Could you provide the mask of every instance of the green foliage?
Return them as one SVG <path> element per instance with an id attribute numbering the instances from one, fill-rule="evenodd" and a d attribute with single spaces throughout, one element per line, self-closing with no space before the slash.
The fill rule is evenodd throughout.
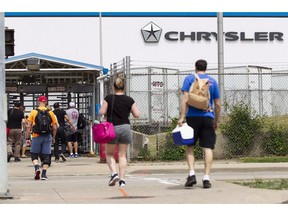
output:
<path id="1" fill-rule="evenodd" d="M 271 123 L 268 127 L 268 131 L 266 132 L 266 136 L 262 144 L 262 147 L 266 155 L 284 156 L 288 154 L 288 127 L 283 125 L 283 124 L 280 125 L 275 123 Z"/>
<path id="2" fill-rule="evenodd" d="M 185 159 L 185 146 L 177 146 L 173 143 L 172 134 L 172 130 L 177 126 L 178 122 L 178 118 L 173 118 L 172 121 L 170 128 L 167 132 L 170 134 L 171 134 L 171 139 L 168 139 L 165 145 L 162 149 L 159 150 L 159 158 L 160 160 L 173 161 L 177 161 Z"/>
<path id="3" fill-rule="evenodd" d="M 287 190 L 288 188 L 288 180 L 286 179 L 280 179 L 270 180 L 256 179 L 252 181 L 242 182 L 233 182 L 233 183 L 245 186 L 248 186 L 252 188 L 266 189 L 279 190 Z"/>
<path id="4" fill-rule="evenodd" d="M 167 142 L 163 149 L 159 151 L 159 154 L 160 160 L 177 161 L 181 160 L 186 159 L 186 146 L 177 146 L 174 144 L 172 138 L 171 140 L 167 140 Z M 195 159 L 202 159 L 203 157 L 203 152 L 201 147 L 200 147 L 196 144 L 195 148 L 194 146 L 194 151 Z M 173 120 L 172 118 L 171 129 L 168 131 L 171 133 L 173 129 L 177 126 L 178 122 L 178 118 L 174 118 Z"/>
<path id="5" fill-rule="evenodd" d="M 281 156 L 271 156 L 269 157 L 249 157 L 241 158 L 240 161 L 244 163 L 279 163 L 288 162 L 288 157 L 286 156 L 287 157 Z"/>
<path id="6" fill-rule="evenodd" d="M 173 118 L 171 123 L 170 132 L 175 128 L 176 128 L 177 124 L 178 126 L 178 120 L 180 119 L 176 118 Z"/>
<path id="7" fill-rule="evenodd" d="M 152 159 L 151 154 L 148 148 L 147 147 L 146 145 L 145 147 L 141 149 L 137 156 L 137 159 L 140 160 L 149 161 L 153 160 L 153 157 Z"/>
<path id="8" fill-rule="evenodd" d="M 185 146 L 177 146 L 174 144 L 172 139 L 168 139 L 165 145 L 162 149 L 159 150 L 159 158 L 160 160 L 171 161 L 179 161 L 185 159 Z"/>
<path id="9" fill-rule="evenodd" d="M 256 135 L 260 132 L 262 127 L 261 118 L 258 116 L 253 114 L 251 108 L 247 105 L 241 102 L 231 107 L 231 112 L 228 116 L 228 120 L 220 127 L 221 131 L 228 141 L 227 146 L 227 151 L 230 156 L 243 156 L 251 150 Z"/>
<path id="10" fill-rule="evenodd" d="M 160 149 L 159 154 L 160 160 L 173 161 L 177 161 L 186 159 L 186 146 L 177 146 L 173 143 L 170 143 L 164 147 L 162 151 Z M 200 145 L 196 145 L 194 148 L 194 156 L 196 160 L 201 159 L 203 159 L 203 151 L 201 147 L 198 146 Z"/>
<path id="11" fill-rule="evenodd" d="M 194 156 L 196 160 L 203 159 L 203 150 L 198 144 L 198 142 L 197 142 L 195 147 L 194 148 Z"/>

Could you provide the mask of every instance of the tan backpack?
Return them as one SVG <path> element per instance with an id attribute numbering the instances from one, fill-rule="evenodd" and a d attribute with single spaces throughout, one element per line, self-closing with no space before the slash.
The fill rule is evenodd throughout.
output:
<path id="1" fill-rule="evenodd" d="M 186 101 L 188 105 L 193 107 L 199 109 L 206 111 L 210 110 L 209 104 L 210 98 L 210 96 L 208 78 L 204 79 L 200 79 L 199 75 L 196 72 L 195 75 L 195 79 L 190 88 L 188 95 L 187 101 Z"/>

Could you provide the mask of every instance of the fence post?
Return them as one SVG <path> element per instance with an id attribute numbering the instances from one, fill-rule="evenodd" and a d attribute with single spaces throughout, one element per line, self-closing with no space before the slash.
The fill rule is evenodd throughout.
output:
<path id="1" fill-rule="evenodd" d="M 124 66 L 125 64 L 125 69 L 124 73 L 126 73 L 125 77 L 126 81 L 126 95 L 129 96 L 130 96 L 130 83 L 131 79 L 130 68 L 130 56 L 126 56 L 126 60 Z M 132 142 L 129 146 L 128 144 L 127 155 L 127 161 L 130 162 L 131 156 L 131 145 L 133 145 L 133 144 Z M 132 141 L 133 143 L 133 138 Z"/>
<path id="2" fill-rule="evenodd" d="M 264 111 L 263 106 L 263 87 L 262 72 L 262 68 L 258 67 L 257 66 L 258 74 L 258 87 L 259 103 L 259 114 L 262 118 L 263 114 L 263 109 Z"/>

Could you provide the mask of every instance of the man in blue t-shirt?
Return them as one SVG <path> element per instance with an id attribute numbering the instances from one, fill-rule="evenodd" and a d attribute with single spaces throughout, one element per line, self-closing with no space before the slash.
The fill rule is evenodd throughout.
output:
<path id="1" fill-rule="evenodd" d="M 195 77 L 193 74 L 190 75 L 185 78 L 182 89 L 183 95 L 181 111 L 181 115 L 178 122 L 178 125 L 181 126 L 186 118 L 187 124 L 194 129 L 194 143 L 186 147 L 186 156 L 189 170 L 189 174 L 186 181 L 185 186 L 190 187 L 197 183 L 195 173 L 194 165 L 195 161 L 194 152 L 194 146 L 199 139 L 199 146 L 203 148 L 204 162 L 204 175 L 202 179 L 204 189 L 205 188 L 211 188 L 210 177 L 209 177 L 213 159 L 213 151 L 216 141 L 216 135 L 215 131 L 218 127 L 220 116 L 221 109 L 219 89 L 218 85 L 215 79 L 205 74 L 207 67 L 207 62 L 204 60 L 198 60 L 195 64 L 195 68 L 196 72 L 201 79 L 208 79 L 210 96 L 210 107 L 212 108 L 207 111 L 201 110 L 190 106 L 186 103 L 190 87 L 194 81 Z"/>

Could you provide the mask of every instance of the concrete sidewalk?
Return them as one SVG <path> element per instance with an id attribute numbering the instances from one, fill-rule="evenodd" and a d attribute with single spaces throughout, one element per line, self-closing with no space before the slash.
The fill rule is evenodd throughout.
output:
<path id="1" fill-rule="evenodd" d="M 186 161 L 176 162 L 132 162 L 128 164 L 126 178 L 127 186 L 124 188 L 119 188 L 118 184 L 113 187 L 108 187 L 109 175 L 109 170 L 107 164 L 99 163 L 99 157 L 90 158 L 85 156 L 77 158 L 67 158 L 67 162 L 52 163 L 47 173 L 48 181 L 34 180 L 34 168 L 30 158 L 26 158 L 19 162 L 11 161 L 8 165 L 8 188 L 12 199 L 0 199 L 0 204 L 14 204 L 18 203 L 27 204 L 39 203 L 48 204 L 128 204 L 132 203 L 135 204 L 276 204 L 287 203 L 288 199 L 288 190 L 282 191 L 250 188 L 232 183 L 237 180 L 258 179 L 288 178 L 288 163 L 240 163 L 236 161 L 214 161 L 211 176 L 212 189 L 203 189 L 201 180 L 203 171 L 203 162 L 200 161 L 196 163 L 196 168 L 197 184 L 192 188 L 186 188 L 183 186 L 186 180 L 188 172 Z"/>

